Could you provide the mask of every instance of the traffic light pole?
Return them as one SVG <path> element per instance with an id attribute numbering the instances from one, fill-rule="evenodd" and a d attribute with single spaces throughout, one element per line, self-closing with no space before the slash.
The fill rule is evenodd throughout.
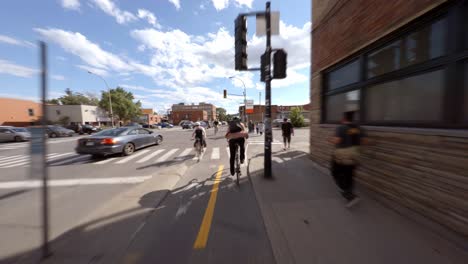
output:
<path id="1" fill-rule="evenodd" d="M 271 44 L 271 31 L 270 2 L 266 2 L 266 11 L 265 15 L 266 23 L 266 51 L 265 76 L 265 128 L 264 163 L 264 178 L 272 178 L 272 148 L 271 150 L 272 142 L 272 134 L 271 111 L 271 53 L 272 49 Z"/>

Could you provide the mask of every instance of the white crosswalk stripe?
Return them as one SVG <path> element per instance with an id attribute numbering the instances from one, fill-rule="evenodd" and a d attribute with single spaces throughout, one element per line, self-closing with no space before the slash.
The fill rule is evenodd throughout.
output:
<path id="1" fill-rule="evenodd" d="M 158 150 L 141 159 L 136 162 L 138 163 L 142 163 L 147 161 L 153 158 L 163 152 L 166 149 L 162 149 Z"/>
<path id="2" fill-rule="evenodd" d="M 203 150 L 199 158 L 195 155 L 196 156 L 192 159 L 195 160 L 202 160 L 207 150 L 206 151 L 206 148 L 204 152 Z"/>
<path id="3" fill-rule="evenodd" d="M 211 158 L 212 160 L 216 159 L 220 159 L 220 152 L 219 148 L 215 147 L 217 148 L 213 148 Z"/>
<path id="4" fill-rule="evenodd" d="M 192 150 L 192 148 L 186 148 L 183 152 L 179 154 L 177 158 L 181 158 L 186 156 L 190 154 Z"/>
<path id="5" fill-rule="evenodd" d="M 112 157 L 114 158 L 108 158 L 101 161 L 94 162 L 94 164 L 104 164 L 109 163 L 119 158 L 115 157 Z"/>
<path id="6" fill-rule="evenodd" d="M 172 155 L 179 150 L 178 149 L 178 148 L 174 149 L 173 149 L 168 152 L 162 156 L 158 159 L 156 161 L 157 163 L 162 162 L 164 162 L 166 160 Z"/>
<path id="7" fill-rule="evenodd" d="M 125 163 L 129 161 L 145 154 L 151 150 L 144 150 L 137 152 L 132 155 L 122 159 L 114 163 L 117 164 L 121 164 Z"/>
<path id="8" fill-rule="evenodd" d="M 227 151 L 228 158 L 230 158 L 230 151 L 229 147 L 226 147 L 226 151 Z"/>
<path id="9" fill-rule="evenodd" d="M 0 162 L 7 160 L 13 159 L 16 158 L 23 157 L 23 155 L 15 155 L 13 156 L 0 158 Z"/>
<path id="10" fill-rule="evenodd" d="M 0 168 L 8 168 L 16 166 L 20 166 L 22 164 L 20 163 L 30 162 L 28 161 L 29 157 L 28 156 L 24 156 L 22 157 L 16 158 L 8 161 L 8 162 L 0 164 Z"/>

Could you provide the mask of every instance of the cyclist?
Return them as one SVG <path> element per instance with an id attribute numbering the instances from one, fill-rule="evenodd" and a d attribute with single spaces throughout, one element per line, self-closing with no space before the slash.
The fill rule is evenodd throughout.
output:
<path id="1" fill-rule="evenodd" d="M 205 138 L 206 138 L 206 133 L 205 129 L 201 126 L 200 127 L 200 122 L 195 122 L 195 126 L 194 131 L 192 135 L 192 139 L 197 138 L 195 139 L 200 139 L 204 148 L 208 147 L 207 146 Z M 194 146 L 195 148 L 195 143 Z"/>
<path id="2" fill-rule="evenodd" d="M 232 176 L 235 174 L 235 166 L 234 168 L 235 157 L 237 149 L 236 145 L 238 144 L 240 147 L 240 161 L 242 165 L 245 160 L 245 139 L 248 138 L 248 134 L 245 130 L 245 127 L 243 123 L 241 123 L 239 118 L 235 117 L 230 123 L 225 137 L 228 139 L 230 152 L 230 172 Z"/>
<path id="3" fill-rule="evenodd" d="M 218 120 L 216 120 L 213 122 L 214 128 L 214 133 L 217 134 L 218 130 L 219 124 Z"/>

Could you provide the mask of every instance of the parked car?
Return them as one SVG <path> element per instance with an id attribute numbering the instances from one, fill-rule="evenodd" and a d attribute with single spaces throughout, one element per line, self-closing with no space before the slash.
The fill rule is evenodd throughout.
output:
<path id="1" fill-rule="evenodd" d="M 17 142 L 26 141 L 30 139 L 31 135 L 30 131 L 26 128 L 20 127 L 11 127 L 3 126 L 1 127 L 0 128 L 0 142 L 8 142 L 13 141 Z"/>
<path id="2" fill-rule="evenodd" d="M 195 124 L 191 121 L 187 121 L 181 124 L 182 129 L 193 129 L 194 125 Z"/>
<path id="3" fill-rule="evenodd" d="M 79 154 L 91 154 L 94 158 L 108 155 L 121 153 L 124 157 L 133 154 L 138 149 L 152 145 L 158 145 L 162 143 L 163 137 L 159 134 L 144 128 L 132 127 L 121 127 L 105 130 L 97 133 L 91 136 L 79 139 L 75 151 Z"/>
<path id="4" fill-rule="evenodd" d="M 63 137 L 68 136 L 70 137 L 74 135 L 75 133 L 74 131 L 60 126 L 55 126 L 51 125 L 46 127 L 46 134 L 47 134 L 49 138 Z"/>
<path id="5" fill-rule="evenodd" d="M 274 121 L 273 119 L 272 126 L 275 127 L 281 127 L 281 125 L 283 121 L 282 119 L 275 119 Z"/>
<path id="6" fill-rule="evenodd" d="M 141 125 L 143 126 L 141 127 L 146 128 L 155 129 L 156 127 L 156 125 L 152 124 L 145 123 Z"/>
<path id="7" fill-rule="evenodd" d="M 163 122 L 159 124 L 162 128 L 173 128 L 173 125 L 169 123 L 165 122 Z"/>
<path id="8" fill-rule="evenodd" d="M 143 128 L 143 126 L 141 124 L 133 122 L 129 123 L 123 127 L 134 127 Z"/>
<path id="9" fill-rule="evenodd" d="M 201 126 L 206 129 L 210 128 L 210 127 L 208 123 L 208 122 L 203 121 L 199 121 L 200 125 Z"/>
<path id="10" fill-rule="evenodd" d="M 81 126 L 81 133 L 79 130 L 78 124 L 74 124 L 66 126 L 66 128 L 72 130 L 76 133 L 83 134 L 90 134 L 98 132 L 102 129 L 99 128 L 91 125 L 86 124 Z"/>

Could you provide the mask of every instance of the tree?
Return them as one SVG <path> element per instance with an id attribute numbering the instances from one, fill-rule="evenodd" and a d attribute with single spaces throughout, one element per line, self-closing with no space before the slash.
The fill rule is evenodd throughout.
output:
<path id="1" fill-rule="evenodd" d="M 216 112 L 217 118 L 219 121 L 227 121 L 227 113 L 226 109 L 219 107 L 221 108 L 216 108 Z"/>
<path id="2" fill-rule="evenodd" d="M 65 91 L 65 95 L 60 97 L 56 99 L 51 99 L 46 101 L 46 103 L 54 104 L 71 105 L 90 105 L 97 106 L 99 102 L 99 99 L 94 95 L 90 93 L 84 94 L 76 92 L 74 92 L 69 88 L 68 87 Z"/>
<path id="3" fill-rule="evenodd" d="M 302 111 L 303 111 L 302 107 L 293 107 L 291 110 L 289 117 L 290 117 L 291 123 L 292 123 L 294 127 L 301 127 L 305 126 L 304 116 L 302 115 Z"/>
<path id="4" fill-rule="evenodd" d="M 110 92 L 111 97 L 113 114 L 123 121 L 131 120 L 141 115 L 141 101 L 134 102 L 134 97 L 132 93 L 125 91 L 122 87 L 118 87 L 115 89 L 111 89 Z M 109 110 L 109 92 L 103 90 L 99 105 L 102 109 Z"/>

